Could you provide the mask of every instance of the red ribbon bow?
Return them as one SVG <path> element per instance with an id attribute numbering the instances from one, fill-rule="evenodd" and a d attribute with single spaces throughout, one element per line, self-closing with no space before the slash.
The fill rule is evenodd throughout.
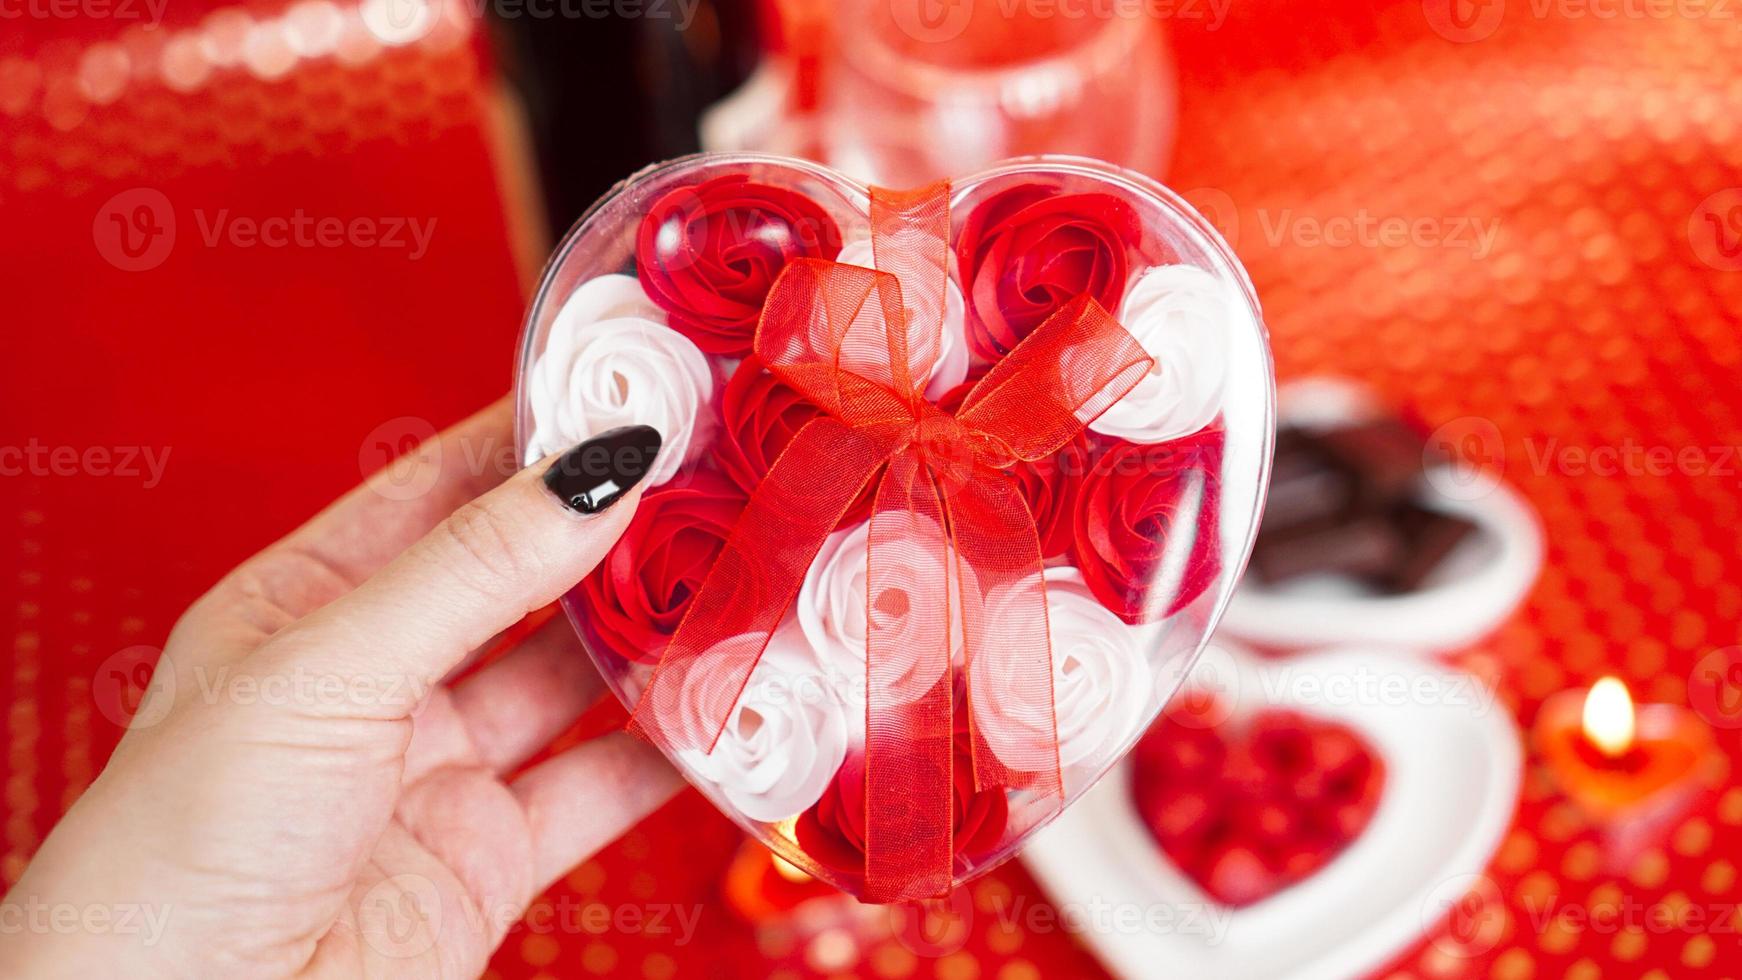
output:
<path id="1" fill-rule="evenodd" d="M 963 658 L 988 657 L 1004 698 L 1020 698 L 1029 717 L 1053 717 L 1052 665 L 1040 547 L 1032 514 L 1005 467 L 1050 456 L 1139 382 L 1153 364 L 1139 343 L 1090 297 L 1078 297 L 1042 324 L 977 382 L 954 417 L 926 400 L 922 392 L 942 345 L 948 260 L 949 190 L 944 181 L 912 192 L 871 191 L 870 219 L 876 271 L 812 258 L 786 266 L 766 297 L 754 349 L 772 373 L 826 411 L 796 434 L 752 496 L 651 677 L 633 714 L 631 726 L 665 749 L 713 749 L 777 625 L 787 612 L 816 554 L 861 491 L 881 468 L 869 529 L 866 676 L 866 902 L 931 898 L 948 891 L 952 878 L 953 612 L 960 609 Z M 1062 798 L 1056 730 L 999 732 L 995 754 L 969 712 L 975 784 Z M 992 600 L 1001 608 L 1033 611 L 986 622 Z M 903 563 L 916 545 L 935 560 Z"/>

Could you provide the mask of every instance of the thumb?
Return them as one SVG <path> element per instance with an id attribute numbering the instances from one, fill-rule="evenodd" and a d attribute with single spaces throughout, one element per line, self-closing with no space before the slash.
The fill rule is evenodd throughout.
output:
<path id="1" fill-rule="evenodd" d="M 466 504 L 353 591 L 278 634 L 254 654 L 263 670 L 297 669 L 324 678 L 395 685 L 400 694 L 382 689 L 367 707 L 408 714 L 437 683 L 477 645 L 563 594 L 597 565 L 628 526 L 661 443 L 660 433 L 648 426 L 631 426 L 608 431 L 518 473 L 500 486 Z"/>

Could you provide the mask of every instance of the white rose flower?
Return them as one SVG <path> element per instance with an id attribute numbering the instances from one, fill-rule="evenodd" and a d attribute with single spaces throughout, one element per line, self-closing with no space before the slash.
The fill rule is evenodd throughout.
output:
<path id="1" fill-rule="evenodd" d="M 691 748 L 677 751 L 677 758 L 696 775 L 718 787 L 723 796 L 747 818 L 767 823 L 792 818 L 816 803 L 843 763 L 852 731 L 846 707 L 820 671 L 802 635 L 789 626 L 775 632 L 728 719 L 722 735 L 710 753 Z M 703 690 L 685 688 L 682 708 L 693 715 L 687 722 L 709 729 L 709 720 L 701 716 L 714 701 Z M 754 639 L 745 635 L 726 642 L 749 645 Z"/>
<path id="2" fill-rule="evenodd" d="M 928 334 L 916 338 L 918 343 L 910 343 L 909 359 L 912 370 L 917 371 L 925 356 L 936 350 L 936 356 L 924 392 L 927 398 L 934 401 L 966 379 L 969 363 L 969 354 L 965 337 L 965 302 L 960 288 L 952 278 L 946 278 L 945 311 L 941 347 L 937 347 L 929 334 L 930 324 L 925 324 Z M 871 239 L 858 239 L 844 245 L 836 259 L 839 263 L 875 269 Z M 874 295 L 867 307 L 881 319 L 881 310 Z M 903 283 L 903 298 L 912 312 L 911 300 L 906 294 L 907 283 Z M 851 362 L 847 361 L 844 366 L 851 367 Z"/>
<path id="3" fill-rule="evenodd" d="M 904 700 L 915 700 L 938 679 L 929 666 L 919 671 L 926 648 L 921 635 L 941 614 L 939 585 L 958 563 L 939 526 L 925 517 L 902 514 L 889 516 L 897 538 L 878 546 L 879 562 L 893 574 L 876 596 L 869 596 L 867 559 L 870 521 L 830 535 L 809 568 L 796 601 L 796 619 L 828 676 L 855 693 L 855 703 L 863 704 L 866 673 L 868 614 L 891 641 L 880 655 L 894 659 L 899 676 L 896 690 L 880 692 Z M 960 662 L 963 647 L 962 624 L 963 592 L 978 597 L 971 570 L 966 570 L 968 582 L 953 585 L 950 636 L 953 661 Z"/>
<path id="4" fill-rule="evenodd" d="M 1053 665 L 1053 692 L 1060 765 L 1100 768 L 1143 726 L 1153 686 L 1151 672 L 1144 650 L 1142 629 L 1125 624 L 1094 597 L 1075 568 L 1061 566 L 1044 570 Z M 993 752 L 1013 768 L 1024 767 L 1025 751 L 1049 735 L 1045 705 L 1021 698 L 1004 658 L 976 655 L 969 666 L 971 699 L 976 722 Z M 1013 604 L 1013 596 L 995 594 L 988 602 L 994 629 L 1022 629 L 1037 611 Z"/>
<path id="5" fill-rule="evenodd" d="M 1139 443 L 1160 443 L 1196 432 L 1214 420 L 1220 408 L 1228 365 L 1229 291 L 1214 275 L 1193 265 L 1175 264 L 1151 268 L 1139 275 L 1128 291 L 1117 318 L 1155 360 L 1150 372 L 1130 391 L 1089 426 L 1093 431 Z"/>
<path id="6" fill-rule="evenodd" d="M 662 448 L 647 479 L 650 487 L 668 481 L 702 444 L 709 418 L 705 410 L 714 390 L 714 376 L 706 356 L 687 338 L 666 326 L 664 315 L 645 295 L 635 277 L 613 273 L 590 280 L 573 293 L 553 321 L 545 347 L 527 380 L 533 424 L 527 463 L 618 426 L 643 424 L 655 427 L 662 436 Z"/>

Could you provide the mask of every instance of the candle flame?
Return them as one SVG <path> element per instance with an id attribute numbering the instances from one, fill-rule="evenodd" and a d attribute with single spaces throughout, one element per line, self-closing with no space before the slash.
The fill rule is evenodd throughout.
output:
<path id="1" fill-rule="evenodd" d="M 774 868 L 780 876 L 792 882 L 799 883 L 811 880 L 811 875 L 802 869 L 777 855 L 771 855 Z"/>
<path id="2" fill-rule="evenodd" d="M 1633 702 L 1625 685 L 1618 677 L 1606 676 L 1597 681 L 1589 691 L 1584 703 L 1582 720 L 1584 735 L 1607 756 L 1617 757 L 1626 752 L 1635 738 L 1635 714 Z"/>

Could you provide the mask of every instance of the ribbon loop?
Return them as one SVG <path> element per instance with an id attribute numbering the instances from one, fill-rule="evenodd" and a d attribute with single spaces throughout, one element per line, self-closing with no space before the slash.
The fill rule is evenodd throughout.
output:
<path id="1" fill-rule="evenodd" d="M 1031 462 L 1053 454 L 1145 377 L 1154 362 L 1140 344 L 1095 300 L 1085 294 L 1063 306 L 992 368 L 967 395 L 957 416 L 965 425 L 1000 441 L 1015 458 Z"/>
<path id="2" fill-rule="evenodd" d="M 1153 361 L 1109 313 L 1085 295 L 1064 306 L 988 371 L 953 417 L 925 400 L 923 390 L 942 346 L 948 262 L 949 187 L 943 182 L 907 193 L 872 189 L 870 210 L 875 270 L 811 259 L 789 262 L 765 299 L 754 348 L 770 371 L 826 412 L 800 430 L 756 490 L 655 669 L 632 716 L 631 726 L 665 749 L 712 749 L 773 633 L 790 608 L 809 565 L 861 490 L 881 470 L 868 532 L 865 773 L 866 849 L 862 898 L 873 903 L 925 898 L 946 892 L 953 877 L 956 765 L 970 764 L 976 789 L 1005 788 L 1063 799 L 1056 728 L 996 733 L 997 752 L 968 712 L 968 759 L 957 754 L 957 673 L 982 656 L 1037 717 L 1054 718 L 1051 657 L 1040 547 L 1033 518 L 1016 484 L 1002 469 L 1054 453 L 1140 381 Z M 1024 614 L 993 621 L 992 604 Z"/>

